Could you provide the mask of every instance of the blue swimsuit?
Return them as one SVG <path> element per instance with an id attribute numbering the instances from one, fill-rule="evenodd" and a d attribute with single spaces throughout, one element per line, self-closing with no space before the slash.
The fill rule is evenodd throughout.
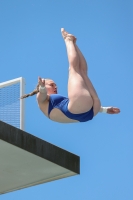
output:
<path id="1" fill-rule="evenodd" d="M 49 116 L 52 109 L 57 108 L 63 112 L 68 118 L 80 121 L 81 122 L 85 122 L 91 120 L 92 120 L 92 119 L 94 115 L 93 111 L 93 107 L 87 112 L 79 114 L 74 114 L 70 112 L 69 113 L 68 107 L 69 99 L 58 94 L 52 94 L 51 96 L 50 94 L 49 105 L 48 112 L 48 116 Z"/>

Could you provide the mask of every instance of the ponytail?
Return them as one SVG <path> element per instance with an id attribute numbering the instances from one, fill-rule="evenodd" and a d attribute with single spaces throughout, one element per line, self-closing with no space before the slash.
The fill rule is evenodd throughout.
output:
<path id="1" fill-rule="evenodd" d="M 36 87 L 36 89 L 32 92 L 28 94 L 26 94 L 20 97 L 20 99 L 22 99 L 26 98 L 30 96 L 32 96 L 38 93 L 39 91 L 39 83 Z"/>

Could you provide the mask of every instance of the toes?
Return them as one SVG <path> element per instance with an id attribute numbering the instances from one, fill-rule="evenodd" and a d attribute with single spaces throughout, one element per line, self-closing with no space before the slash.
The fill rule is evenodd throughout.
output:
<path id="1" fill-rule="evenodd" d="M 66 37 L 72 38 L 72 39 L 74 42 L 75 44 L 77 39 L 74 35 L 68 33 L 64 28 L 61 28 L 61 32 L 64 39 L 66 39 Z"/>
<path id="2" fill-rule="evenodd" d="M 63 27 L 62 29 L 61 27 L 61 32 L 63 37 L 65 38 L 68 34 Z"/>
<path id="3" fill-rule="evenodd" d="M 64 28 L 61 28 L 61 32 L 65 31 L 64 30 Z"/>

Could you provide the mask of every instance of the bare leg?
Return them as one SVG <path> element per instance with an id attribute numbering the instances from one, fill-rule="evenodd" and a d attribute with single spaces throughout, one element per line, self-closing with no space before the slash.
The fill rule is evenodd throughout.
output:
<path id="1" fill-rule="evenodd" d="M 90 90 L 91 90 L 91 94 L 95 100 L 96 98 L 97 100 L 98 96 L 94 87 L 91 82 L 87 74 L 88 69 L 86 60 L 85 59 L 83 55 L 77 45 L 75 43 L 75 47 L 77 52 L 79 56 L 79 61 L 80 59 L 79 63 L 80 61 L 80 69 L 83 76 L 87 76 L 88 80 L 89 79 L 89 83 L 87 84 Z"/>
<path id="2" fill-rule="evenodd" d="M 79 58 L 79 67 L 83 76 L 87 76 L 88 80 L 89 79 L 89 83 L 87 84 L 89 88 L 91 91 L 90 92 L 92 96 L 94 99 L 98 99 L 98 96 L 94 87 L 91 82 L 87 74 L 88 69 L 86 60 L 85 59 L 82 53 L 76 44 L 76 37 L 74 35 L 70 35 L 74 38 L 73 39 L 75 47 L 76 52 L 77 51 Z M 66 36 L 67 34 L 69 33 L 65 31 Z"/>
<path id="3" fill-rule="evenodd" d="M 62 32 L 63 38 L 64 38 L 67 50 L 68 59 L 69 63 L 69 71 L 68 90 L 68 96 L 70 101 L 68 107 L 69 111 L 73 113 L 81 113 L 86 112 L 91 109 L 93 105 L 93 101 L 89 91 L 83 78 L 80 69 L 80 65 L 79 56 L 76 50 L 76 48 L 74 44 L 74 40 L 75 40 L 73 36 L 69 34 L 63 29 Z"/>
<path id="4" fill-rule="evenodd" d="M 94 115 L 95 115 L 99 112 L 101 105 L 99 98 L 95 89 L 88 76 L 87 73 L 88 68 L 87 65 L 86 61 L 83 55 L 76 44 L 75 42 L 75 47 L 77 52 L 79 56 L 80 67 L 81 73 L 84 79 L 90 93 L 93 99 L 93 105 L 94 103 L 93 107 L 94 111 Z"/>

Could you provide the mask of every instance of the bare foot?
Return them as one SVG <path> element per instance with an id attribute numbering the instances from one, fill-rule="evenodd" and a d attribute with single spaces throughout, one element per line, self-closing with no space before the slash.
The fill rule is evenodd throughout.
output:
<path id="1" fill-rule="evenodd" d="M 77 39 L 74 35 L 70 34 L 66 31 L 65 30 L 64 28 L 61 28 L 62 37 L 63 37 L 65 41 L 68 37 L 68 39 L 74 41 L 72 42 L 76 43 L 76 39 Z"/>

